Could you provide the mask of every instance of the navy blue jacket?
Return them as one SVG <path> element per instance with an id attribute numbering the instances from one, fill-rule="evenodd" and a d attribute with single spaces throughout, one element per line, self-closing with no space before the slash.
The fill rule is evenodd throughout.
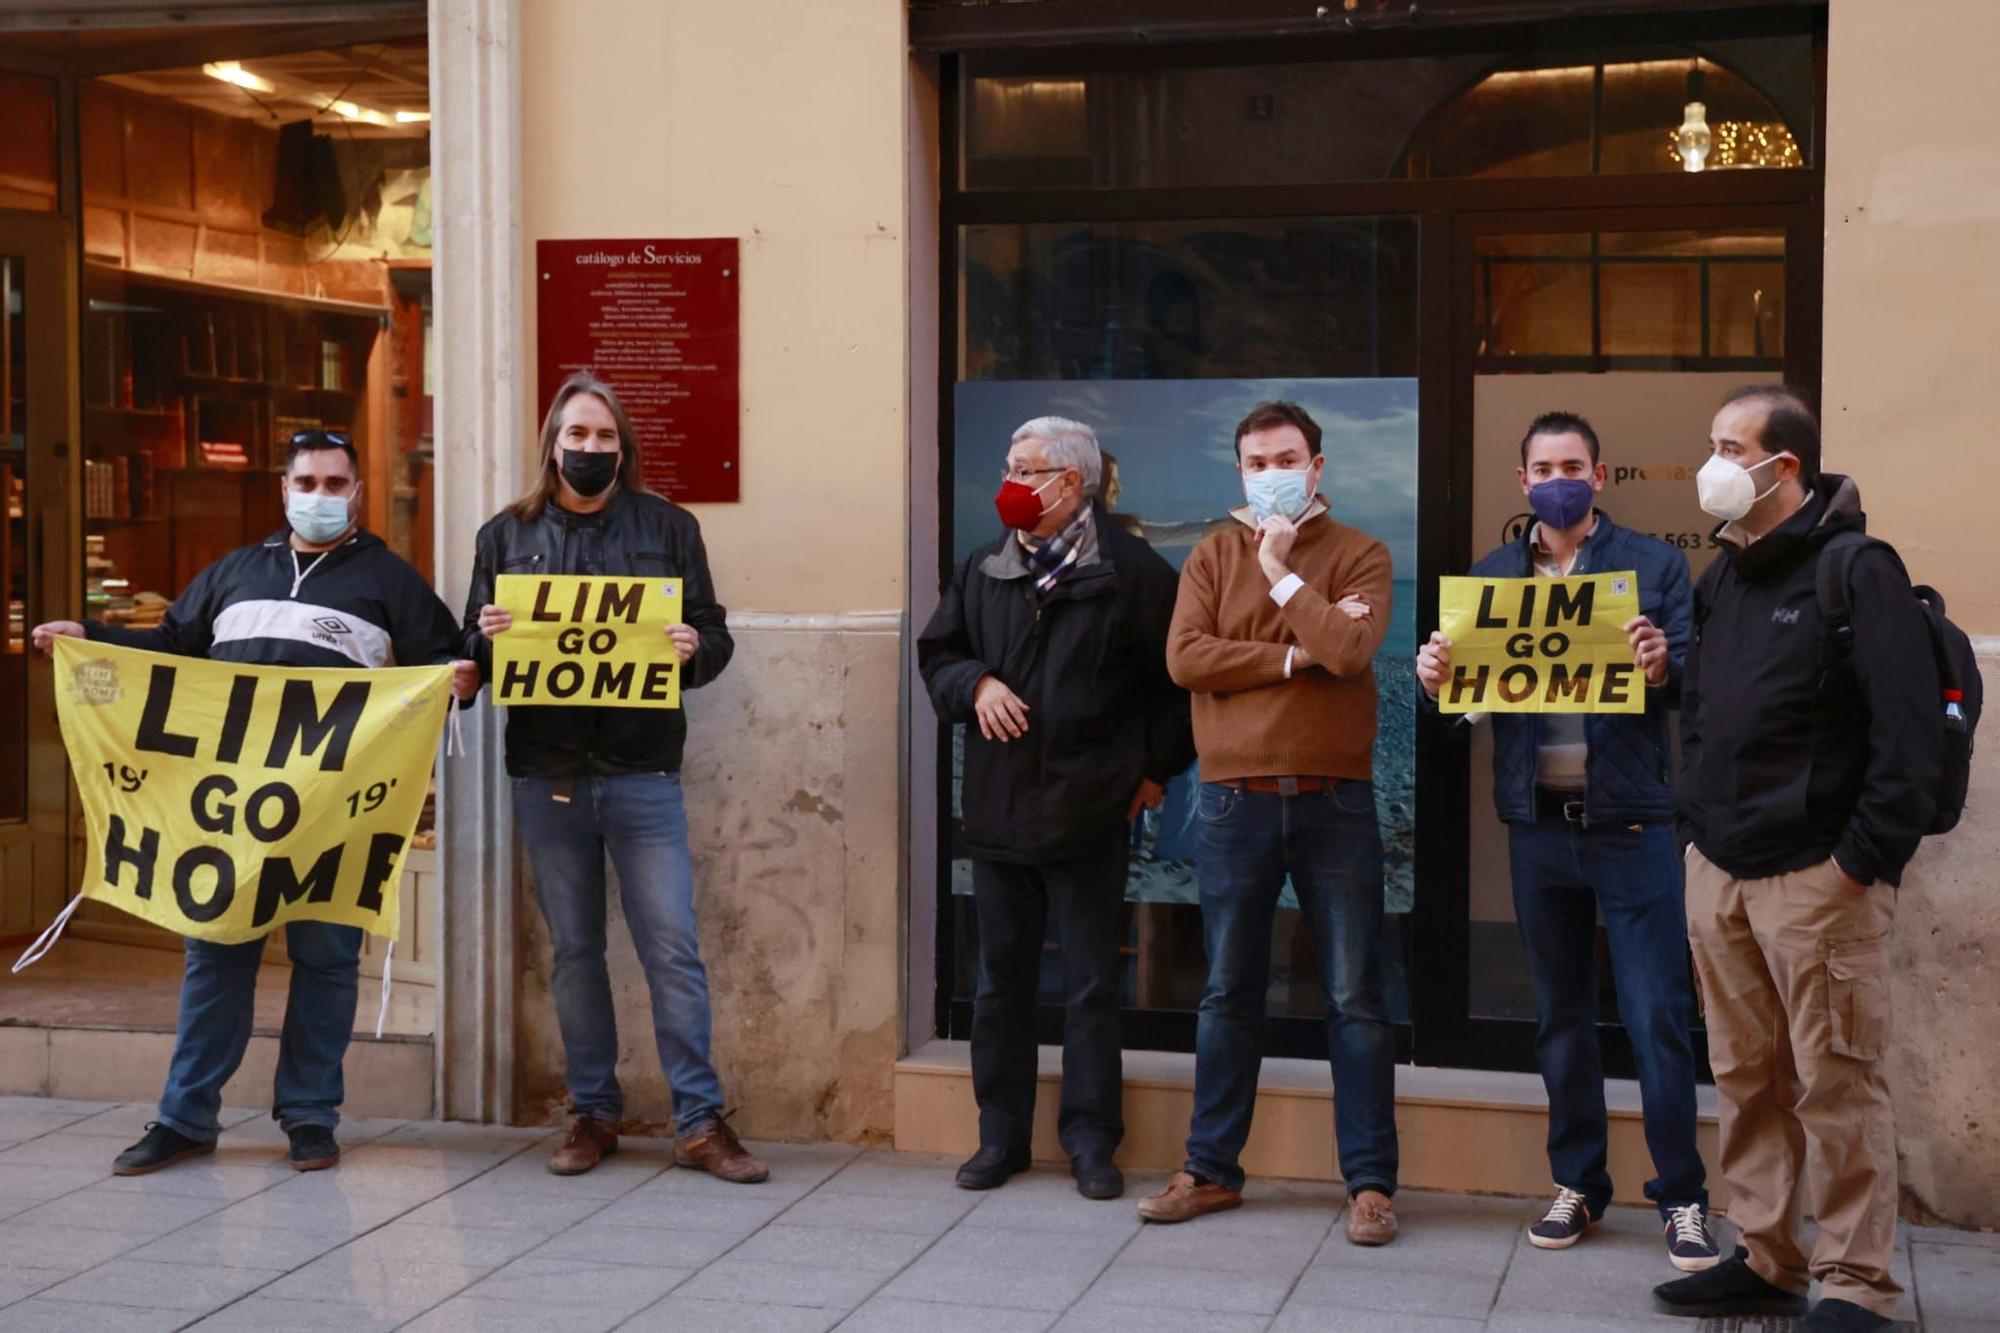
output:
<path id="1" fill-rule="evenodd" d="M 1588 751 L 1584 812 L 1585 823 L 1647 823 L 1671 820 L 1675 810 L 1669 713 L 1678 703 L 1682 669 L 1691 638 L 1693 598 L 1688 564 L 1683 552 L 1652 537 L 1620 528 L 1600 509 L 1596 528 L 1579 549 L 1571 574 L 1633 570 L 1638 576 L 1641 611 L 1666 633 L 1670 670 L 1665 684 L 1647 689 L 1645 714 L 1590 714 L 1584 719 Z M 1539 714 L 1494 714 L 1494 794 L 1498 818 L 1507 823 L 1533 823 L 1536 818 L 1534 794 L 1542 727 Z M 1534 575 L 1533 524 L 1519 540 L 1490 553 L 1468 572 L 1475 577 L 1528 577 Z"/>

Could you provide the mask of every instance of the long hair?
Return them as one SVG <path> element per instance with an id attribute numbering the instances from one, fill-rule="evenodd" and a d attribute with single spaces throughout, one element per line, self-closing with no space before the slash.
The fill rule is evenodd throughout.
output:
<path id="1" fill-rule="evenodd" d="M 620 465 L 616 485 L 633 492 L 649 493 L 640 472 L 639 450 L 631 422 L 615 390 L 587 370 L 569 375 L 555 394 L 540 431 L 537 480 L 530 491 L 504 511 L 518 519 L 531 522 L 539 519 L 548 503 L 559 493 L 559 465 L 554 451 L 566 404 L 579 393 L 589 393 L 599 399 L 612 414 L 619 438 Z"/>

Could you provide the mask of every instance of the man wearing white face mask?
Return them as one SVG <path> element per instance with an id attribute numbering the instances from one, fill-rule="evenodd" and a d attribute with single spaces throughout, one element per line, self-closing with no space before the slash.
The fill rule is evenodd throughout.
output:
<path id="1" fill-rule="evenodd" d="M 283 489 L 288 526 L 260 543 L 238 549 L 202 571 L 174 602 L 158 628 L 134 629 L 88 621 L 55 621 L 35 627 L 33 641 L 45 653 L 56 636 L 82 637 L 146 650 L 255 665 L 355 669 L 451 662 L 454 694 L 464 701 L 480 687 L 477 663 L 461 658 L 458 623 L 415 569 L 358 526 L 360 489 L 356 451 L 345 433 L 307 429 L 289 437 Z M 188 938 L 176 1044 L 155 1124 L 115 1160 L 116 1175 L 146 1174 L 215 1149 L 222 1087 L 239 1067 L 252 1033 L 251 1012 L 264 941 L 226 946 Z M 273 1114 L 288 1133 L 290 1166 L 301 1171 L 332 1167 L 340 1155 L 333 1133 L 343 1095 L 342 1060 L 354 1026 L 361 930 L 316 920 L 286 926 L 292 976 L 275 1080 Z"/>
<path id="2" fill-rule="evenodd" d="M 1296 403 L 1272 402 L 1257 405 L 1237 428 L 1235 446 L 1247 502 L 1230 528 L 1206 538 L 1189 557 L 1182 576 L 1168 647 L 1168 670 L 1190 694 L 1202 785 L 1198 803 L 1200 900 L 1210 971 L 1198 1018 L 1195 1102 L 1184 1169 L 1138 1210 L 1147 1222 L 1174 1223 L 1241 1205 L 1244 1174 L 1237 1161 L 1248 1138 L 1259 1073 L 1275 911 L 1288 877 L 1317 947 L 1327 1019 L 1340 1169 L 1349 1194 L 1348 1240 L 1365 1246 L 1394 1239 L 1398 1154 L 1394 1101 L 1394 1045 L 1376 948 L 1383 915 L 1383 854 L 1371 776 L 1379 699 L 1372 664 L 1389 622 L 1393 562 L 1381 541 L 1334 521 L 1317 490 L 1324 470 L 1320 427 Z"/>
<path id="3" fill-rule="evenodd" d="M 1854 482 L 1820 471 L 1819 426 L 1799 394 L 1779 386 L 1734 392 L 1713 419 L 1710 459 L 1697 477 L 1703 509 L 1720 519 L 1721 554 L 1695 589 L 1695 639 L 1684 665 L 1680 823 L 1687 851 L 1687 919 L 1722 1112 L 1721 1165 L 1743 1246 L 1717 1268 L 1655 1289 L 1662 1309 L 1688 1317 L 1802 1313 L 1812 1279 L 1823 1291 L 1804 1327 L 1824 1333 L 1889 1328 L 1902 1290 L 1891 1273 L 1898 1197 L 1895 1134 L 1883 1062 L 1890 1034 L 1887 944 L 1901 872 L 1931 822 L 1942 758 L 1941 699 L 1930 634 L 1899 560 L 1883 545 L 1860 546 L 1847 569 L 1848 631 L 1839 645 L 1821 607 L 1820 566 L 1829 541 L 1865 527 Z M 1819 1227 L 1811 1252 L 1805 1250 L 1797 1204 L 1802 1175 Z"/>

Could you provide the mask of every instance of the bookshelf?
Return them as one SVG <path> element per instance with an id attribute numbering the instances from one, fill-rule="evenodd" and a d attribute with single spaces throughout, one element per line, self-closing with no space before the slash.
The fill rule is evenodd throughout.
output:
<path id="1" fill-rule="evenodd" d="M 283 471 L 283 439 L 298 429 L 319 427 L 366 433 L 368 360 L 389 314 L 385 307 L 252 291 L 87 263 L 83 276 L 82 367 L 86 613 L 115 622 L 147 625 L 211 561 L 282 526 L 282 511 L 275 477 Z"/>

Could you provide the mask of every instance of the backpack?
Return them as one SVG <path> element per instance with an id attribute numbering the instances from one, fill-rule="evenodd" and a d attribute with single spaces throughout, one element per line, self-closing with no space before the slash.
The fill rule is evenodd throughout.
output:
<path id="1" fill-rule="evenodd" d="M 1940 834 L 1952 830 L 1960 821 L 1967 797 L 1975 731 L 1982 708 L 1982 682 L 1974 650 L 1967 634 L 1947 617 L 1945 600 L 1934 588 L 1918 584 L 1911 589 L 1923 613 L 1935 657 L 1941 692 L 1939 718 L 1944 742 L 1934 816 L 1926 834 Z M 1857 555 L 1871 547 L 1885 551 L 1902 567 L 1900 558 L 1891 545 L 1860 532 L 1843 532 L 1829 539 L 1822 549 L 1817 568 L 1817 599 L 1837 660 L 1852 651 L 1854 637 L 1848 600 L 1850 570 Z"/>

